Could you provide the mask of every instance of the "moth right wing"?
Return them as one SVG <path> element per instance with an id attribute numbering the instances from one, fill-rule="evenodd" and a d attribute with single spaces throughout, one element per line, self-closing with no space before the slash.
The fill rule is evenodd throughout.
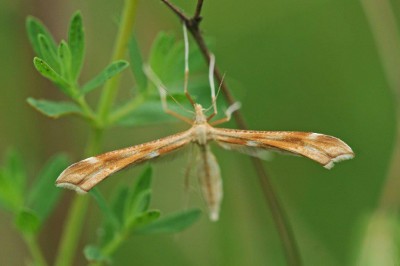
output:
<path id="1" fill-rule="evenodd" d="M 276 131 L 264 131 L 238 130 L 217 128 L 213 128 L 213 136 L 215 141 L 222 147 L 226 149 L 232 149 L 252 155 L 257 156 L 265 150 L 279 151 L 301 156 L 306 157 L 319 163 L 328 169 L 332 168 L 336 162 L 353 158 L 354 154 L 351 148 L 340 139 L 330 136 L 316 133 L 306 132 Z"/>
<path id="2" fill-rule="evenodd" d="M 79 193 L 85 193 L 108 176 L 128 166 L 138 164 L 145 161 L 160 157 L 177 150 L 185 146 L 191 142 L 191 131 L 189 130 L 177 134 L 142 144 L 126 148 L 105 153 L 97 156 L 91 157 L 76 163 L 70 166 L 62 172 L 55 182 L 57 186 L 74 190 Z"/>

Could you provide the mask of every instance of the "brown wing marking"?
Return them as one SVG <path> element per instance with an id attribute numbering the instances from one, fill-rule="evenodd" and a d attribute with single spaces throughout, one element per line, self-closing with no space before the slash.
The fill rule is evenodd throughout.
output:
<path id="1" fill-rule="evenodd" d="M 153 141 L 138 145 L 122 149 L 109 152 L 96 156 L 85 159 L 70 166 L 62 172 L 56 181 L 56 186 L 75 190 L 79 193 L 85 193 L 100 182 L 110 175 L 130 165 L 134 165 L 144 161 L 160 157 L 185 146 L 191 141 L 190 134 L 190 130 Z"/>
<path id="2" fill-rule="evenodd" d="M 353 158 L 354 154 L 351 148 L 346 143 L 339 139 L 331 136 L 316 133 L 306 132 L 276 131 L 262 131 L 238 130 L 214 128 L 213 131 L 214 140 L 223 148 L 240 150 L 239 146 L 243 146 L 250 147 L 255 150 L 260 149 L 275 150 L 287 152 L 294 154 L 303 156 L 313 160 L 319 163 L 328 169 L 332 168 L 336 162 Z"/>

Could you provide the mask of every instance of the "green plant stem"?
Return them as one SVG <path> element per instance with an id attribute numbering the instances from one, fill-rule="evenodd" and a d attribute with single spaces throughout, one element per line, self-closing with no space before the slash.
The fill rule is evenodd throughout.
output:
<path id="1" fill-rule="evenodd" d="M 83 228 L 85 215 L 89 204 L 89 197 L 76 195 L 73 200 L 62 235 L 58 252 L 56 258 L 55 266 L 68 266 L 72 265 L 76 251 L 78 247 L 78 241 Z M 123 13 L 123 17 L 117 39 L 113 55 L 113 60 L 119 59 L 123 58 L 133 27 L 133 22 L 135 18 L 137 2 L 139 0 L 126 0 Z M 100 100 L 99 109 L 99 118 L 102 122 L 101 125 L 104 125 L 113 102 L 115 98 L 119 78 L 116 76 L 108 81 L 105 86 Z M 90 156 L 100 151 L 101 144 L 104 127 L 92 123 L 92 135 L 85 151 L 86 155 Z M 77 99 L 83 108 L 84 107 L 88 114 L 90 109 L 86 109 L 86 102 L 82 99 Z"/>
<path id="2" fill-rule="evenodd" d="M 84 196 L 80 195 L 75 195 L 73 200 L 72 207 L 71 206 L 66 223 L 62 234 L 61 241 L 57 255 L 56 259 L 55 266 L 68 266 L 73 265 L 74 256 L 78 247 L 78 241 L 81 234 L 83 228 L 84 220 L 89 201 L 89 197 Z"/>
<path id="3" fill-rule="evenodd" d="M 35 236 L 26 234 L 22 236 L 23 237 L 28 247 L 33 259 L 34 263 L 35 266 L 46 266 L 48 265 L 40 249 Z"/>
<path id="4" fill-rule="evenodd" d="M 132 34 L 133 28 L 137 7 L 138 0 L 125 0 L 125 4 L 122 18 L 121 25 L 119 29 L 117 40 L 115 44 L 113 56 L 112 61 L 124 58 L 129 39 Z M 120 77 L 120 75 L 117 75 L 107 81 L 103 89 L 98 108 L 99 118 L 103 121 L 107 121 L 107 117 L 109 113 L 116 96 Z"/>
<path id="5" fill-rule="evenodd" d="M 85 96 L 81 96 L 75 100 L 80 106 L 84 112 L 85 116 L 90 120 L 95 123 L 96 126 L 97 124 L 97 117 L 93 110 L 90 107 L 87 103 L 84 97 Z"/>

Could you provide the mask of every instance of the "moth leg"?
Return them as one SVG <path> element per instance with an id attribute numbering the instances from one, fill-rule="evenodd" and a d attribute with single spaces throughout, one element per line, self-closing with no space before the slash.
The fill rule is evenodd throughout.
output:
<path id="1" fill-rule="evenodd" d="M 212 102 L 213 112 L 207 119 L 207 121 L 210 121 L 218 112 L 216 104 L 216 98 L 215 87 L 214 76 L 215 62 L 215 58 L 214 54 L 211 53 L 209 56 L 210 57 L 209 72 L 209 81 L 211 93 L 211 98 Z"/>
<path id="2" fill-rule="evenodd" d="M 154 72 L 150 66 L 146 65 L 144 68 L 144 71 L 147 76 L 151 81 L 157 88 L 159 92 L 160 96 L 160 98 L 164 112 L 177 118 L 189 124 L 193 124 L 192 120 L 186 117 L 181 115 L 170 109 L 169 109 L 167 101 L 167 91 L 166 87 Z"/>
<path id="3" fill-rule="evenodd" d="M 184 91 L 185 95 L 193 107 L 195 105 L 195 101 L 193 99 L 190 95 L 188 91 L 189 70 L 189 44 L 187 30 L 186 26 L 183 22 L 183 27 L 184 47 L 184 66 L 185 64 L 184 71 Z"/>
<path id="4" fill-rule="evenodd" d="M 212 126 L 213 126 L 224 123 L 230 121 L 231 117 L 233 112 L 237 111 L 241 106 L 240 102 L 236 102 L 229 106 L 225 112 L 225 117 L 210 123 L 208 123 Z"/>

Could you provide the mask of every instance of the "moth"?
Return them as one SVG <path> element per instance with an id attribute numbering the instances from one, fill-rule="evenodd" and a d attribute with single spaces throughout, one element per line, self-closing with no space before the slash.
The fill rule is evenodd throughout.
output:
<path id="1" fill-rule="evenodd" d="M 194 110 L 194 119 L 192 120 L 169 109 L 167 105 L 165 87 L 152 70 L 148 67 L 146 71 L 149 78 L 158 87 L 163 107 L 166 112 L 188 123 L 192 126 L 186 131 L 142 144 L 109 152 L 85 159 L 70 166 L 62 172 L 56 181 L 56 186 L 74 190 L 79 193 L 86 193 L 97 184 L 112 174 L 127 167 L 158 158 L 179 150 L 191 144 L 197 146 L 199 151 L 196 160 L 196 168 L 203 196 L 209 209 L 209 216 L 212 221 L 218 220 L 223 192 L 222 187 L 222 182 L 219 165 L 209 146 L 212 141 L 224 149 L 232 150 L 255 156 L 260 156 L 264 150 L 280 151 L 305 157 L 317 162 L 328 169 L 333 167 L 334 163 L 353 158 L 354 154 L 351 148 L 344 142 L 337 138 L 322 134 L 307 132 L 285 131 L 262 131 L 227 129 L 213 127 L 229 120 L 232 113 L 241 106 L 237 103 L 232 105 L 225 111 L 226 117 L 212 122 L 217 112 L 215 90 L 213 75 L 215 60 L 214 56 L 210 55 L 209 75 L 213 113 L 207 116 L 204 108 L 193 100 L 187 89 L 189 72 L 188 57 L 188 42 L 186 30 L 184 26 L 185 58 L 185 68 L 184 91 Z"/>

